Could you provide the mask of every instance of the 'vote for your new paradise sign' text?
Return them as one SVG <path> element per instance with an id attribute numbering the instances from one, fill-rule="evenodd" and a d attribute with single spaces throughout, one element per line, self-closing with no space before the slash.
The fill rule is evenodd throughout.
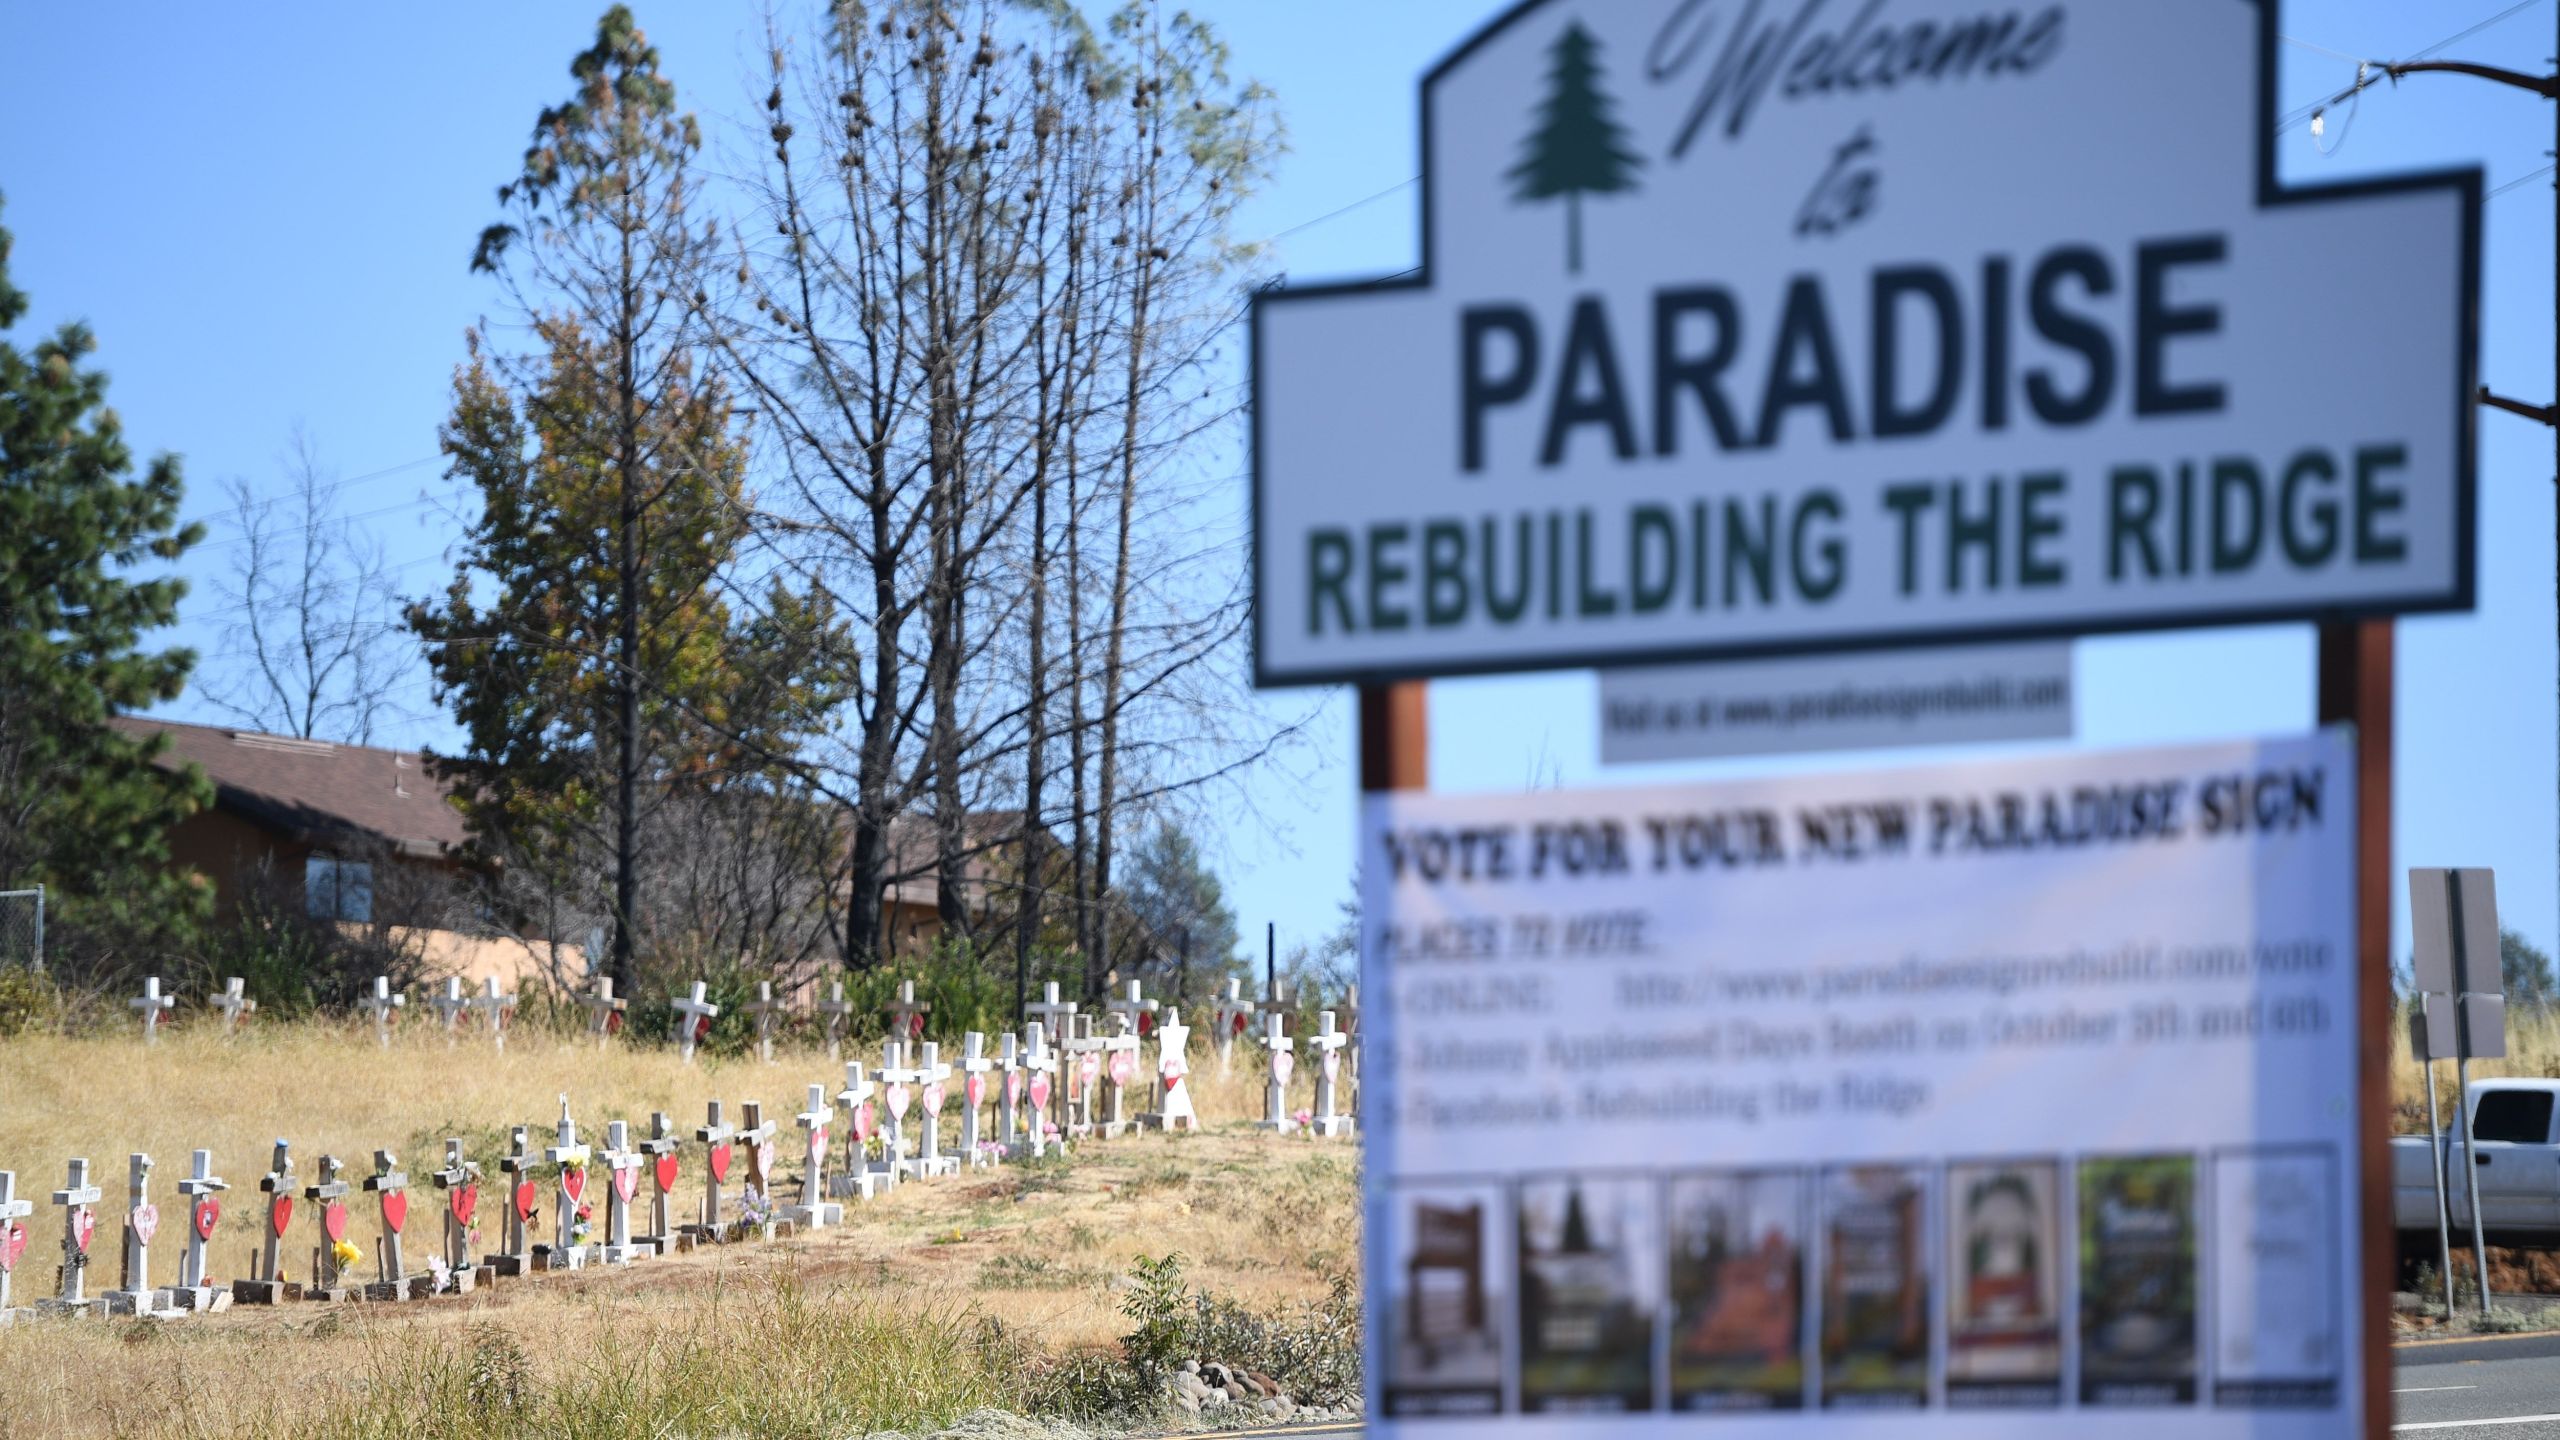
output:
<path id="1" fill-rule="evenodd" d="M 2477 172 L 2314 190 L 2274 183 L 2269 95 L 2274 12 L 2250 0 L 1984 5 L 1975 0 L 1556 0 L 1515 10 L 1425 81 L 1424 269 L 1410 282 L 1272 290 L 1255 304 L 1257 660 L 1266 684 L 1541 667 L 2469 606 L 2472 410 Z"/>

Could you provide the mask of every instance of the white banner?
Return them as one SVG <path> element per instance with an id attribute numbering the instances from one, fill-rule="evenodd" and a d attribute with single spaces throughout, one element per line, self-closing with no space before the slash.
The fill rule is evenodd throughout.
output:
<path id="1" fill-rule="evenodd" d="M 2059 641 L 1997 646 L 1895 651 L 1602 671 L 1599 677 L 1600 759 L 1612 764 L 1764 754 L 2070 737 L 2074 730 L 2073 646 Z"/>
<path id="2" fill-rule="evenodd" d="M 2292 1440 L 2360 1433 L 2355 972 L 2352 747 L 2341 734 L 2254 743 L 1710 786 L 1475 796 L 1374 795 L 1363 814 L 1362 877 L 1370 1413 L 1377 1433 L 1608 1437 L 1667 1423 L 1737 1440 L 1829 1432 L 1820 1416 L 1858 1411 L 1860 1435 Z"/>
<path id="3" fill-rule="evenodd" d="M 2475 170 L 2317 188 L 2279 186 L 2274 171 L 2276 0 L 1551 0 L 1513 7 L 1423 81 L 1422 265 L 1410 277 L 1264 291 L 1253 299 L 1256 657 L 1263 684 L 1645 663 L 2470 606 L 2480 177 Z"/>

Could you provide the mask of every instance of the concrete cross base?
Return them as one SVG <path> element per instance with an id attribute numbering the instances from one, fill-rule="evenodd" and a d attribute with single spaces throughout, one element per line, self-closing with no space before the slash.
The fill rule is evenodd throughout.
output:
<path id="1" fill-rule="evenodd" d="M 107 1315 L 140 1318 L 173 1318 L 185 1313 L 173 1304 L 166 1290 L 134 1291 L 106 1291 L 97 1297 Z"/>
<path id="2" fill-rule="evenodd" d="M 686 1253 L 700 1246 L 713 1246 L 722 1243 L 725 1237 L 720 1228 L 691 1223 L 679 1226 L 674 1242 L 676 1253 Z"/>
<path id="3" fill-rule="evenodd" d="M 1293 1133 L 1299 1128 L 1294 1120 L 1263 1120 L 1255 1123 L 1253 1128 L 1258 1131 L 1282 1134 Z"/>
<path id="4" fill-rule="evenodd" d="M 945 1154 L 902 1158 L 899 1163 L 900 1172 L 907 1178 L 918 1179 L 944 1178 L 956 1175 L 959 1167 L 955 1157 Z"/>
<path id="5" fill-rule="evenodd" d="M 588 1258 L 587 1248 L 581 1244 L 563 1247 L 537 1247 L 532 1254 L 532 1269 L 539 1271 L 572 1271 L 584 1268 Z"/>
<path id="6" fill-rule="evenodd" d="M 813 1206 L 798 1205 L 784 1207 L 779 1213 L 783 1218 L 796 1225 L 814 1229 L 843 1224 L 844 1210 L 840 1204 L 823 1203 Z"/>
<path id="7" fill-rule="evenodd" d="M 300 1300 L 314 1302 L 343 1302 L 357 1298 L 359 1292 L 353 1287 L 322 1288 L 303 1286 L 298 1296 Z"/>
<path id="8" fill-rule="evenodd" d="M 994 1167 L 1002 1162 L 998 1151 L 982 1145 L 969 1150 L 959 1157 L 966 1168 L 974 1170 Z"/>
<path id="9" fill-rule="evenodd" d="M 1352 1116 L 1334 1116 L 1314 1119 L 1306 1127 L 1309 1133 L 1321 1138 L 1338 1138 L 1356 1134 L 1356 1122 Z"/>
<path id="10" fill-rule="evenodd" d="M 481 1268 L 493 1279 L 499 1277 L 514 1278 L 530 1273 L 532 1268 L 529 1256 L 520 1254 L 497 1254 L 483 1257 Z"/>
<path id="11" fill-rule="evenodd" d="M 228 1289 L 211 1285 L 196 1287 L 179 1286 L 170 1288 L 167 1292 L 170 1303 L 179 1310 L 203 1313 L 220 1313 L 228 1310 L 234 1302 L 233 1292 Z"/>
<path id="12" fill-rule="evenodd" d="M 302 1287 L 297 1283 L 290 1282 L 238 1279 L 232 1282 L 231 1297 L 235 1303 L 246 1305 L 276 1305 L 300 1300 Z"/>
<path id="13" fill-rule="evenodd" d="M 482 1285 L 486 1267 L 448 1271 L 440 1288 L 433 1289 L 433 1293 L 449 1295 L 469 1295 Z"/>
<path id="14" fill-rule="evenodd" d="M 1093 1128 L 1093 1132 L 1104 1139 L 1117 1139 L 1125 1133 L 1131 1133 L 1139 1128 L 1139 1122 L 1135 1120 L 1127 1121 L 1108 1121 L 1098 1122 Z"/>
<path id="15" fill-rule="evenodd" d="M 428 1276 L 401 1276 L 392 1280 L 372 1282 L 363 1286 L 364 1298 L 369 1301 L 398 1302 L 425 1298 L 432 1288 Z"/>
<path id="16" fill-rule="evenodd" d="M 6 1328 L 17 1323 L 22 1316 L 30 1316 L 33 1312 L 17 1307 L 0 1308 L 0 1328 Z"/>
<path id="17" fill-rule="evenodd" d="M 894 1186 L 894 1179 L 883 1170 L 867 1169 L 858 1174 L 831 1176 L 829 1183 L 830 1195 L 838 1199 L 871 1200 L 888 1194 Z"/>
<path id="18" fill-rule="evenodd" d="M 1161 1114 L 1152 1113 L 1140 1116 L 1138 1124 L 1150 1131 L 1196 1131 L 1200 1128 L 1196 1116 L 1184 1115 L 1169 1117 Z"/>
<path id="19" fill-rule="evenodd" d="M 627 1266 L 635 1261 L 655 1257 L 655 1252 L 652 1247 L 641 1244 L 614 1245 L 608 1244 L 598 1248 L 598 1263 L 609 1266 Z"/>
<path id="20" fill-rule="evenodd" d="M 86 1319 L 105 1314 L 102 1302 L 94 1298 L 77 1301 L 67 1301 L 56 1298 L 37 1301 L 30 1309 L 33 1314 L 47 1318 Z"/>

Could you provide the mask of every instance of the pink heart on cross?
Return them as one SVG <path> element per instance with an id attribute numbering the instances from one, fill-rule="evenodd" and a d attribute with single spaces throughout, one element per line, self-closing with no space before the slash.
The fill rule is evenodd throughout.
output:
<path id="1" fill-rule="evenodd" d="M 286 1195 L 277 1195 L 272 1199 L 269 1209 L 269 1224 L 273 1235 L 280 1237 L 286 1233 L 294 1207 L 293 1197 Z"/>
<path id="2" fill-rule="evenodd" d="M 1325 1055 L 1322 1062 L 1324 1077 L 1329 1084 L 1338 1080 L 1341 1066 L 1341 1059 L 1338 1051 L 1329 1051 Z"/>
<path id="3" fill-rule="evenodd" d="M 341 1241 L 345 1238 L 348 1228 L 348 1212 L 343 1202 L 332 1200 L 325 1205 L 322 1214 L 322 1227 L 328 1239 L 334 1242 Z"/>
<path id="4" fill-rule="evenodd" d="M 196 1231 L 201 1239 L 209 1240 L 221 1216 L 221 1206 L 217 1199 L 209 1195 L 198 1200 L 193 1208 L 192 1221 Z"/>
<path id="5" fill-rule="evenodd" d="M 772 1142 L 768 1141 L 757 1144 L 755 1151 L 755 1173 L 764 1179 L 769 1187 L 774 1176 L 774 1164 L 776 1156 L 776 1148 Z"/>
<path id="6" fill-rule="evenodd" d="M 630 1201 L 637 1186 L 638 1175 L 637 1166 L 615 1166 L 610 1172 L 611 1183 L 616 1194 L 626 1203 Z"/>
<path id="7" fill-rule="evenodd" d="M 1287 1051 L 1275 1052 L 1272 1058 L 1272 1071 L 1275 1079 L 1284 1086 L 1289 1083 L 1294 1071 L 1294 1055 Z"/>
<path id="8" fill-rule="evenodd" d="M 408 1210 L 408 1197 L 406 1191 L 388 1191 L 383 1194 L 381 1206 L 383 1218 L 386 1228 L 396 1235 L 402 1232 Z"/>
<path id="9" fill-rule="evenodd" d="M 12 1222 L 0 1221 L 0 1273 L 10 1273 L 28 1245 L 29 1233 L 26 1227 Z"/>
<path id="10" fill-rule="evenodd" d="M 908 1086 L 902 1083 L 898 1083 L 888 1086 L 885 1098 L 891 1118 L 902 1120 L 910 1106 L 912 1096 Z"/>
<path id="11" fill-rule="evenodd" d="M 451 1189 L 448 1199 L 448 1206 L 455 1223 L 466 1227 L 471 1223 L 479 1196 L 479 1184 L 474 1181 Z"/>
<path id="12" fill-rule="evenodd" d="M 1021 1094 L 1022 1078 L 1020 1071 L 1009 1071 L 1005 1076 L 1005 1097 L 1008 1104 L 1018 1103 Z"/>
<path id="13" fill-rule="evenodd" d="M 1046 1109 L 1051 1093 L 1051 1081 L 1045 1072 L 1034 1073 L 1029 1083 L 1029 1090 L 1032 1106 L 1035 1110 Z"/>
<path id="14" fill-rule="evenodd" d="M 707 1156 L 711 1176 L 715 1183 L 725 1183 L 732 1165 L 734 1150 L 730 1143 L 721 1143 L 712 1146 Z"/>
<path id="15" fill-rule="evenodd" d="M 584 1166 L 563 1167 L 560 1181 L 562 1190 L 573 1201 L 582 1200 L 586 1182 Z"/>
<path id="16" fill-rule="evenodd" d="M 160 1219 L 156 1205 L 146 1202 L 131 1208 L 128 1217 L 128 1224 L 141 1245 L 148 1246 L 156 1234 Z"/>
<path id="17" fill-rule="evenodd" d="M 985 1084 L 983 1075 L 971 1073 L 964 1082 L 964 1093 L 968 1107 L 973 1111 L 981 1107 L 983 1101 Z"/>
<path id="18" fill-rule="evenodd" d="M 538 1187 L 534 1181 L 527 1179 L 519 1182 L 515 1188 L 513 1199 L 520 1220 L 530 1220 L 538 1208 Z"/>
<path id="19" fill-rule="evenodd" d="M 84 1205 L 74 1208 L 71 1217 L 71 1230 L 76 1250 L 86 1255 L 96 1227 L 96 1218 L 93 1208 Z"/>
<path id="20" fill-rule="evenodd" d="M 1114 1085 L 1124 1087 L 1134 1080 L 1137 1068 L 1137 1060 L 1134 1051 L 1121 1050 L 1112 1053 L 1110 1064 L 1110 1074 Z"/>
<path id="21" fill-rule="evenodd" d="M 654 1178 L 658 1189 L 663 1192 L 672 1190 L 677 1182 L 680 1170 L 679 1156 L 671 1152 L 656 1158 Z"/>
<path id="22" fill-rule="evenodd" d="M 827 1127 L 822 1126 L 812 1129 L 809 1143 L 811 1154 L 822 1155 L 827 1145 L 828 1133 Z"/>
<path id="23" fill-rule="evenodd" d="M 855 1138 L 859 1141 L 867 1142 L 876 1127 L 875 1103 L 867 1098 L 858 1103 L 854 1111 L 853 1126 Z"/>
<path id="24" fill-rule="evenodd" d="M 1088 1051 L 1081 1059 L 1079 1072 L 1084 1083 L 1090 1085 L 1099 1077 L 1101 1066 L 1100 1055 Z"/>
<path id="25" fill-rule="evenodd" d="M 944 1107 L 944 1087 L 940 1082 L 929 1084 L 923 1089 L 922 1104 L 922 1114 L 929 1117 L 938 1116 Z"/>

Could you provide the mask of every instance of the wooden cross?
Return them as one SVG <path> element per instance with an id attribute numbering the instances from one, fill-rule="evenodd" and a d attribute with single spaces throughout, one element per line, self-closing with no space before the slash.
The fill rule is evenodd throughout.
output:
<path id="1" fill-rule="evenodd" d="M 150 1155 L 138 1152 L 129 1154 L 128 1205 L 122 1232 L 122 1267 L 118 1296 L 107 1299 L 111 1312 L 128 1310 L 139 1316 L 154 1312 L 149 1277 L 148 1246 L 158 1226 L 157 1208 L 148 1200 L 148 1183 L 154 1166 Z"/>
<path id="2" fill-rule="evenodd" d="M 455 1277 L 455 1288 L 462 1288 L 463 1278 L 472 1266 L 469 1251 L 469 1217 L 475 1214 L 482 1168 L 465 1158 L 463 1140 L 455 1136 L 445 1139 L 444 1165 L 429 1175 L 436 1188 L 445 1194 L 443 1226 L 446 1264 Z M 505 1200 L 512 1209 L 512 1195 Z"/>
<path id="3" fill-rule="evenodd" d="M 1049 1048 L 1044 1023 L 1036 1020 L 1027 1024 L 1020 1064 L 1028 1076 L 1026 1084 L 1030 1091 L 1036 1092 L 1043 1078 L 1055 1071 L 1057 1062 Z M 1025 1096 L 1029 1103 L 1025 1112 L 1026 1149 L 1035 1158 L 1045 1155 L 1047 1150 L 1048 1126 L 1046 1110 L 1036 1093 Z"/>
<path id="4" fill-rule="evenodd" d="M 1188 1050 L 1189 1028 L 1183 1024 L 1178 1013 L 1157 1029 L 1158 1055 L 1157 1096 L 1147 1123 L 1164 1130 L 1198 1129 L 1197 1114 L 1190 1095 Z"/>
<path id="5" fill-rule="evenodd" d="M 703 1229 L 716 1234 L 720 1224 L 721 1183 L 725 1167 L 719 1154 L 730 1142 L 735 1132 L 733 1127 L 725 1123 L 723 1102 L 715 1099 L 708 1102 L 706 1124 L 696 1130 L 695 1137 L 706 1145 L 706 1197 L 698 1222 Z"/>
<path id="6" fill-rule="evenodd" d="M 324 1153 L 319 1159 L 317 1180 L 303 1189 L 303 1198 L 310 1202 L 313 1221 L 321 1236 L 312 1267 L 313 1288 L 322 1291 L 337 1290 L 342 1277 L 333 1248 L 335 1241 L 328 1233 L 328 1213 L 331 1205 L 341 1201 L 351 1187 L 340 1178 L 343 1167 L 338 1157 Z"/>
<path id="7" fill-rule="evenodd" d="M 903 1042 L 893 1038 L 883 1042 L 883 1064 L 873 1072 L 872 1080 L 883 1090 L 882 1102 L 884 1158 L 893 1181 L 905 1163 L 903 1137 L 904 1114 L 909 1102 L 909 1087 L 921 1077 L 919 1072 L 906 1064 Z"/>
<path id="8" fill-rule="evenodd" d="M 827 1212 L 836 1208 L 828 1204 L 825 1177 L 828 1149 L 828 1128 L 833 1112 L 825 1085 L 812 1083 L 805 1088 L 805 1109 L 795 1117 L 795 1124 L 804 1131 L 804 1168 L 801 1182 L 800 1203 L 794 1213 L 799 1222 L 814 1228 L 822 1228 L 840 1215 L 832 1216 Z"/>
<path id="9" fill-rule="evenodd" d="M 177 1181 L 176 1188 L 185 1200 L 186 1239 L 182 1259 L 180 1285 L 192 1292 L 206 1287 L 205 1264 L 210 1232 L 218 1221 L 221 1206 L 215 1197 L 229 1188 L 229 1184 L 213 1174 L 209 1150 L 198 1149 L 192 1152 L 191 1173 Z M 0 1308 L 5 1308 L 5 1296 L 0 1296 Z"/>
<path id="10" fill-rule="evenodd" d="M 921 1041 L 926 1023 L 925 1018 L 932 1008 L 930 1003 L 915 1000 L 915 985 L 912 979 L 900 980 L 897 997 L 888 1007 L 893 1016 L 891 1035 L 902 1040 Z"/>
<path id="11" fill-rule="evenodd" d="M 294 1189 L 294 1168 L 287 1139 L 278 1138 L 274 1143 L 270 1170 L 258 1181 L 258 1188 L 267 1198 L 262 1222 L 263 1242 L 252 1280 L 266 1284 L 277 1284 L 280 1273 L 280 1247 Z"/>
<path id="12" fill-rule="evenodd" d="M 503 1052 L 507 1014 L 518 1002 L 514 994 L 501 994 L 496 976 L 484 977 L 483 991 L 471 1002 L 482 1010 L 496 1049 Z"/>
<path id="13" fill-rule="evenodd" d="M 607 1171 L 606 1201 L 607 1209 L 606 1239 L 603 1253 L 606 1264 L 628 1264 L 636 1252 L 631 1239 L 629 1196 L 637 1191 L 638 1171 L 643 1162 L 643 1155 L 630 1144 L 627 1123 L 618 1119 L 608 1123 L 606 1146 L 599 1156 Z"/>
<path id="14" fill-rule="evenodd" d="M 226 978 L 223 988 L 210 1003 L 223 1012 L 221 1033 L 227 1038 L 235 1034 L 240 1018 L 245 1014 L 254 1014 L 258 1002 L 244 995 L 244 979 L 235 976 Z"/>
<path id="15" fill-rule="evenodd" d="M 1319 1012 L 1318 1032 L 1307 1040 L 1311 1056 L 1316 1063 L 1316 1089 L 1315 1108 L 1310 1127 L 1316 1135 L 1327 1137 L 1350 1133 L 1349 1118 L 1337 1113 L 1337 1088 L 1349 1035 L 1336 1028 L 1336 1013 L 1328 1009 Z"/>
<path id="16" fill-rule="evenodd" d="M 654 1251 L 664 1254 L 673 1230 L 671 1196 L 680 1166 L 681 1139 L 665 1111 L 652 1111 L 651 1134 L 637 1148 L 650 1159 L 653 1190 L 648 1233 L 642 1239 Z"/>
<path id="17" fill-rule="evenodd" d="M 448 977 L 442 994 L 430 999 L 429 1004 L 439 1012 L 441 1024 L 450 1045 L 458 1031 L 460 1017 L 475 1003 L 463 993 L 460 977 Z"/>
<path id="18" fill-rule="evenodd" d="M 744 1007 L 748 1012 L 755 1015 L 760 1059 L 765 1064 L 772 1064 L 772 1036 L 779 1014 L 788 1006 L 774 1000 L 771 982 L 758 982 L 758 999 Z"/>
<path id="19" fill-rule="evenodd" d="M 89 1240 L 95 1225 L 94 1206 L 102 1197 L 102 1190 L 90 1182 L 90 1163 L 85 1157 L 69 1160 L 65 1187 L 51 1193 L 51 1203 L 63 1207 L 65 1226 L 57 1301 L 64 1309 L 84 1309 L 90 1304 L 84 1292 Z"/>
<path id="20" fill-rule="evenodd" d="M 377 1149 L 373 1154 L 374 1174 L 363 1182 L 362 1188 L 376 1195 L 380 1206 L 382 1229 L 381 1245 L 377 1257 L 379 1279 L 385 1286 L 398 1286 L 407 1276 L 402 1250 L 402 1233 L 405 1226 L 408 1176 L 398 1168 L 397 1154 L 387 1149 Z"/>
<path id="21" fill-rule="evenodd" d="M 849 1024 L 849 1019 L 854 1007 L 844 996 L 842 980 L 832 980 L 828 997 L 817 1002 L 816 1009 L 824 1018 L 823 1024 L 828 1045 L 830 1064 L 837 1063 L 841 1060 L 841 1045 Z"/>
<path id="22" fill-rule="evenodd" d="M 1094 1035 L 1092 1015 L 1076 1015 L 1071 1018 L 1072 1033 L 1062 1048 L 1069 1071 L 1065 1099 L 1061 1102 L 1067 1116 L 1061 1130 L 1068 1136 L 1086 1136 L 1093 1128 L 1093 1106 L 1105 1042 Z"/>
<path id="23" fill-rule="evenodd" d="M 945 1096 L 945 1085 L 953 1071 L 938 1059 L 938 1043 L 924 1040 L 920 1045 L 921 1058 L 915 1074 L 921 1087 L 919 1142 L 914 1168 L 918 1177 L 932 1177 L 957 1169 L 939 1151 L 938 1129 Z"/>
<path id="24" fill-rule="evenodd" d="M 502 1209 L 501 1250 L 488 1261 L 498 1273 L 519 1274 L 529 1255 L 530 1245 L 523 1208 L 516 1202 L 519 1188 L 531 1184 L 530 1172 L 538 1161 L 529 1144 L 529 1126 L 512 1126 L 510 1130 L 509 1151 L 497 1161 L 500 1172 L 507 1177 Z"/>
<path id="25" fill-rule="evenodd" d="M 964 1052 L 960 1067 L 963 1103 L 961 1149 L 962 1164 L 972 1169 L 988 1163 L 981 1151 L 980 1113 L 988 1074 L 994 1069 L 996 1063 L 985 1054 L 985 1034 L 968 1030 L 964 1035 Z"/>
<path id="26" fill-rule="evenodd" d="M 1294 1129 L 1294 1123 L 1285 1108 L 1287 1080 L 1294 1063 L 1292 1053 L 1295 1042 L 1286 1036 L 1287 1008 L 1266 1003 L 1262 1008 L 1266 1025 L 1262 1041 L 1268 1056 L 1265 1119 L 1255 1128 L 1283 1133 Z"/>
<path id="27" fill-rule="evenodd" d="M 144 1037 L 147 1043 L 156 1043 L 160 1020 L 174 1009 L 175 994 L 162 994 L 160 976 L 151 976 L 146 978 L 142 994 L 128 1002 L 129 1007 L 140 1012 Z"/>
<path id="28" fill-rule="evenodd" d="M 738 1133 L 738 1140 L 745 1147 L 748 1165 L 746 1184 L 761 1197 L 770 1216 L 773 1200 L 770 1167 L 771 1140 L 776 1127 L 764 1119 L 760 1101 L 747 1101 L 742 1107 L 743 1124 Z"/>
<path id="29" fill-rule="evenodd" d="M 558 1166 L 558 1214 L 555 1218 L 554 1256 L 574 1256 L 582 1252 L 582 1247 L 571 1244 L 575 1208 L 582 1202 L 585 1184 L 583 1173 L 575 1191 L 569 1186 L 572 1171 L 582 1172 L 592 1152 L 589 1146 L 579 1142 L 567 1094 L 559 1094 L 560 1115 L 556 1125 L 555 1144 L 544 1149 L 544 1162 Z M 574 1267 L 579 1261 L 571 1257 L 563 1268 Z"/>
<path id="30" fill-rule="evenodd" d="M 597 975 L 589 992 L 579 997 L 579 1003 L 591 1010 L 590 1027 L 600 1049 L 605 1045 L 627 1007 L 628 1000 L 614 996 L 614 979 L 609 975 Z"/>
<path id="31" fill-rule="evenodd" d="M 361 1002 L 363 1008 L 371 1012 L 377 1034 L 378 1046 L 388 1049 L 391 1026 L 405 1002 L 405 993 L 394 993 L 391 989 L 387 976 L 376 976 L 370 995 Z"/>
<path id="32" fill-rule="evenodd" d="M 693 1063 L 697 1044 L 708 1032 L 710 1022 L 721 1013 L 721 1007 L 706 1000 L 707 986 L 705 982 L 696 981 L 691 984 L 690 997 L 671 998 L 672 1007 L 677 1013 L 676 1030 L 681 1062 L 689 1065 Z M 713 1102 L 716 1121 L 717 1102 Z"/>
<path id="33" fill-rule="evenodd" d="M 1241 997 L 1241 980 L 1230 977 L 1224 984 L 1213 1009 L 1213 1034 L 1221 1075 L 1229 1074 L 1233 1041 L 1243 1034 L 1253 1012 L 1253 1005 Z"/>
<path id="34" fill-rule="evenodd" d="M 0 1170 L 0 1256 L 21 1250 L 26 1227 L 19 1222 L 32 1214 L 33 1202 L 18 1197 L 16 1172 Z M 0 1316 L 6 1316 L 11 1310 L 14 1259 L 7 1264 L 0 1264 Z"/>

